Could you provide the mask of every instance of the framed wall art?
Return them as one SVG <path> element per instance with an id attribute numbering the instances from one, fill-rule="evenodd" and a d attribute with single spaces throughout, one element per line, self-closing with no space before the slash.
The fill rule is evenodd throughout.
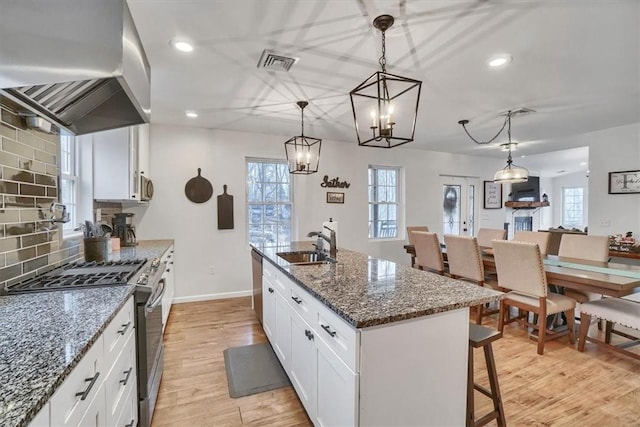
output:
<path id="1" fill-rule="evenodd" d="M 636 194 L 640 193 L 640 170 L 636 170 L 632 171 L 609 172 L 609 177 L 608 194 Z"/>
<path id="2" fill-rule="evenodd" d="M 502 208 L 502 184 L 491 181 L 484 181 L 484 200 L 483 209 L 498 209 Z"/>
<path id="3" fill-rule="evenodd" d="M 327 192 L 326 195 L 326 202 L 329 203 L 334 203 L 343 204 L 344 202 L 344 193 L 340 192 Z"/>

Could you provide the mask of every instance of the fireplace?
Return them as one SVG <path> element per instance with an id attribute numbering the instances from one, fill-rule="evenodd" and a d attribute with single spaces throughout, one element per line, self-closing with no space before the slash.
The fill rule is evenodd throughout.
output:
<path id="1" fill-rule="evenodd" d="M 533 217 L 531 216 L 517 216 L 515 217 L 514 218 L 514 232 L 521 231 L 533 231 Z"/>

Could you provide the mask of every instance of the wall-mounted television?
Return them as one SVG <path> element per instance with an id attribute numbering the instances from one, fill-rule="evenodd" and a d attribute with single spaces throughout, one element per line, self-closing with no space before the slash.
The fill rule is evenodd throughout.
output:
<path id="1" fill-rule="evenodd" d="M 540 202 L 540 192 L 539 177 L 529 176 L 528 182 L 516 183 L 512 184 L 511 189 L 511 200 L 519 202 Z"/>

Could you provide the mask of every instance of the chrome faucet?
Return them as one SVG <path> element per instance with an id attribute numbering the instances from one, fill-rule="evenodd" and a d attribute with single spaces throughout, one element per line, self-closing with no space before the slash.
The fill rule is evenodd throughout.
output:
<path id="1" fill-rule="evenodd" d="M 307 236 L 309 237 L 313 237 L 317 236 L 320 244 L 322 238 L 323 239 L 330 243 L 330 252 L 329 254 L 331 258 L 336 259 L 337 254 L 337 250 L 336 235 L 335 230 L 332 229 L 326 226 L 323 227 L 330 231 L 330 238 L 321 232 L 309 232 Z M 318 250 L 322 250 L 322 245 L 315 245 Z"/>

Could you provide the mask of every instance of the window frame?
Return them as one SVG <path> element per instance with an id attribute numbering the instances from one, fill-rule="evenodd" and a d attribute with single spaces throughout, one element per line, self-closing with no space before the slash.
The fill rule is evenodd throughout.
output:
<path id="1" fill-rule="evenodd" d="M 402 232 L 404 225 L 404 215 L 403 194 L 404 188 L 403 184 L 404 178 L 404 167 L 391 165 L 369 164 L 367 172 L 367 236 L 369 241 L 380 241 L 399 240 L 403 239 Z M 392 170 L 396 171 L 396 182 L 395 186 L 396 202 L 387 202 L 371 201 L 371 186 L 369 183 L 369 176 L 372 169 L 376 171 L 381 170 Z M 396 225 L 395 236 L 370 236 L 371 224 L 377 221 L 370 217 L 371 205 L 396 205 Z M 384 185 L 387 187 L 393 187 L 389 185 Z"/>
<path id="2" fill-rule="evenodd" d="M 586 226 L 585 221 L 585 187 L 581 186 L 562 186 L 562 206 L 561 210 L 562 216 L 562 224 L 564 227 L 579 228 L 583 228 Z M 582 208 L 580 218 L 580 224 L 566 222 L 567 202 L 567 190 L 577 190 L 581 190 L 581 204 Z M 571 196 L 575 201 L 575 195 Z M 572 204 L 575 206 L 575 203 Z"/>
<path id="3" fill-rule="evenodd" d="M 59 137 L 60 139 L 60 178 L 58 188 L 58 200 L 65 205 L 69 216 L 69 222 L 63 224 L 61 228 L 63 238 L 82 234 L 76 230 L 77 223 L 78 203 L 78 190 L 80 178 L 78 173 L 79 169 L 78 148 L 78 138 L 70 132 L 61 129 Z M 68 171 L 63 168 L 63 160 L 67 151 L 63 149 L 64 143 L 63 138 L 69 138 L 69 159 L 68 163 L 69 169 Z M 64 181 L 71 182 L 72 189 L 71 202 L 64 200 L 63 195 Z"/>
<path id="4" fill-rule="evenodd" d="M 293 177 L 289 172 L 287 160 L 285 159 L 265 158 L 245 157 L 245 172 L 246 186 L 245 191 L 246 235 L 246 241 L 247 245 L 254 245 L 265 248 L 270 247 L 276 247 L 279 245 L 278 240 L 272 245 L 267 245 L 251 242 L 251 221 L 250 206 L 258 204 L 262 206 L 273 205 L 288 205 L 290 212 L 289 224 L 290 232 L 290 241 L 295 241 L 295 235 L 294 223 L 295 217 L 295 203 L 294 182 Z M 283 165 L 289 178 L 289 191 L 290 199 L 288 203 L 278 202 L 265 202 L 263 197 L 262 203 L 251 202 L 249 199 L 249 188 L 250 184 L 249 173 L 249 163 L 277 164 Z"/>

